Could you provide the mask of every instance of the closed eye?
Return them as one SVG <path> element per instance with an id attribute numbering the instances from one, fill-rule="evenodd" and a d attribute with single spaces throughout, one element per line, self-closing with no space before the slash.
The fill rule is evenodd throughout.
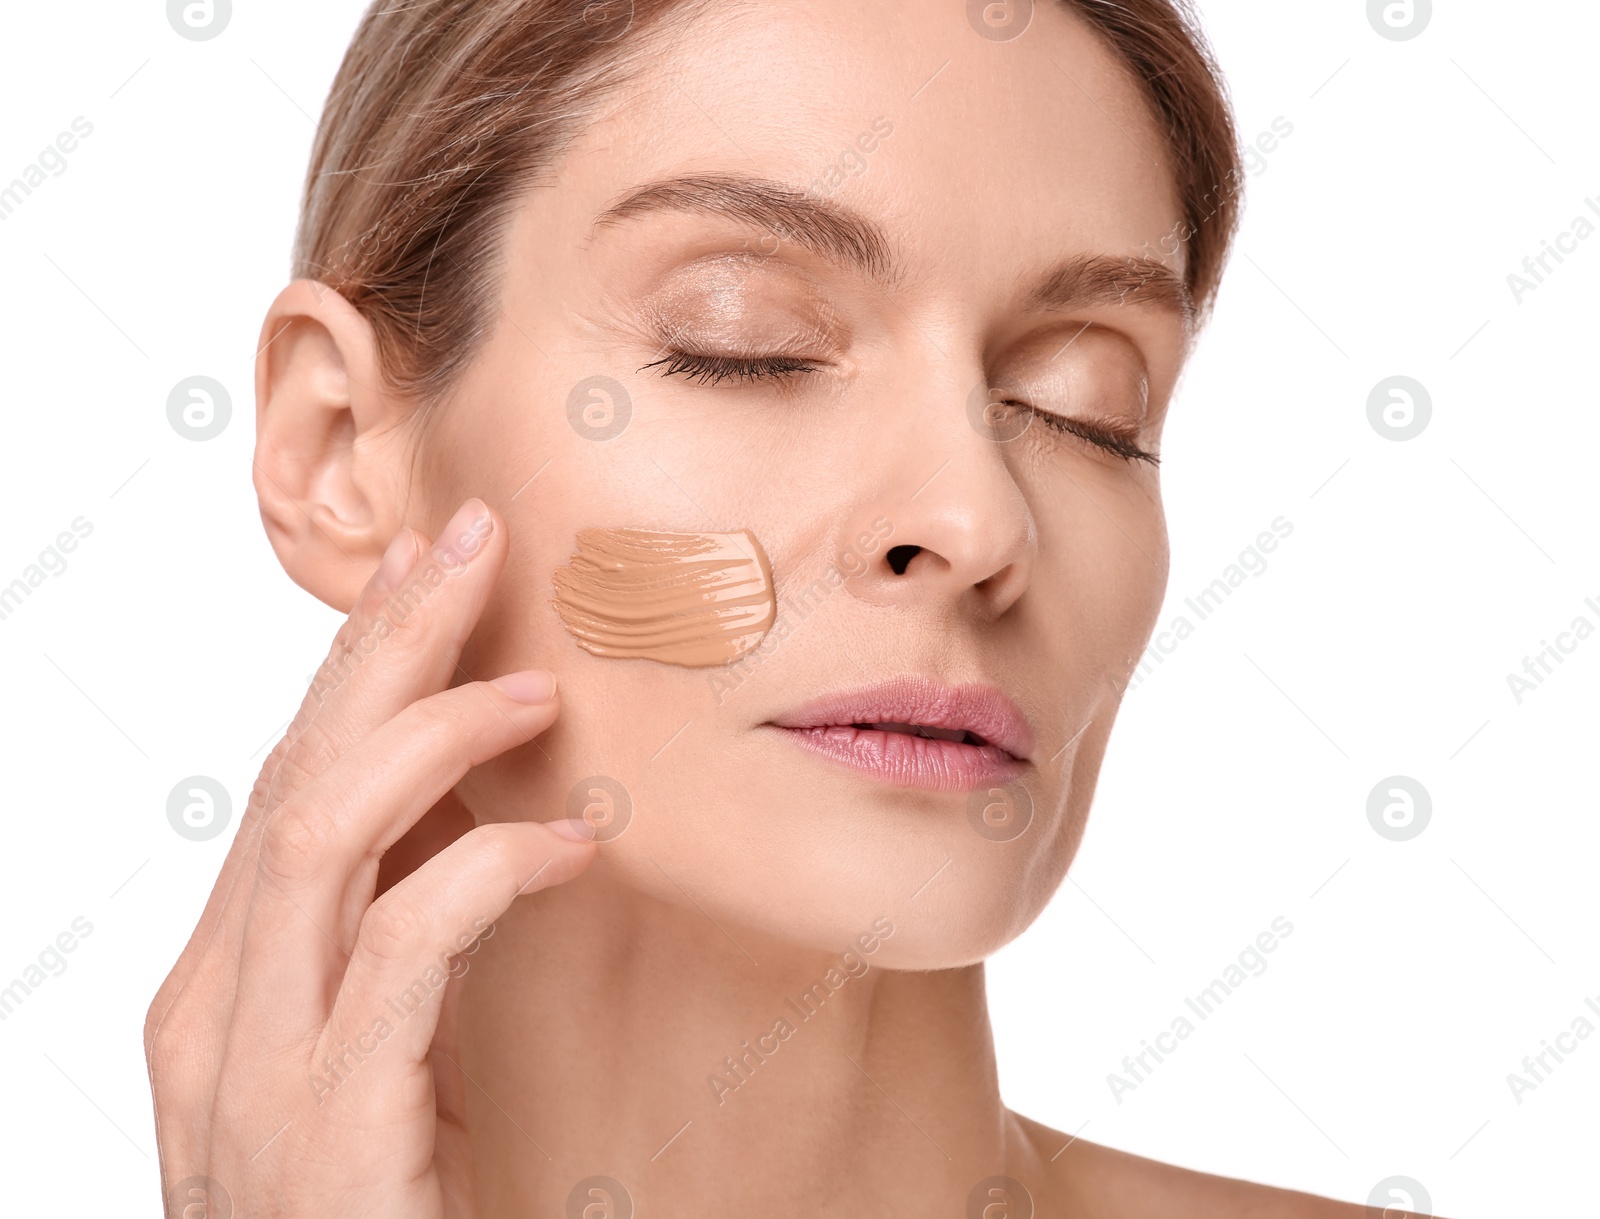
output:
<path id="1" fill-rule="evenodd" d="M 747 383 L 762 380 L 779 380 L 802 373 L 817 371 L 818 365 L 803 358 L 786 356 L 724 356 L 671 350 L 666 356 L 642 366 L 638 371 L 657 368 L 663 376 L 681 376 L 695 384 L 714 385 L 727 381 Z M 1126 461 L 1140 461 L 1159 467 L 1160 457 L 1137 444 L 1135 432 L 1107 423 L 1072 419 L 1019 402 L 1009 401 L 1003 405 L 1026 410 L 1048 427 L 1081 440 Z"/>
<path id="2" fill-rule="evenodd" d="M 682 376 L 695 384 L 714 385 L 729 380 L 748 382 L 766 379 L 780 379 L 800 373 L 816 371 L 818 366 L 803 358 L 784 356 L 755 357 L 710 355 L 672 350 L 663 358 L 642 366 L 639 371 L 657 367 L 664 376 Z"/>
<path id="3" fill-rule="evenodd" d="M 1059 432 L 1071 435 L 1129 462 L 1141 461 L 1156 467 L 1160 464 L 1160 456 L 1144 449 L 1137 443 L 1135 431 L 1107 422 L 1069 418 L 1019 402 L 1008 402 L 1004 405 L 1025 409 L 1046 426 Z"/>

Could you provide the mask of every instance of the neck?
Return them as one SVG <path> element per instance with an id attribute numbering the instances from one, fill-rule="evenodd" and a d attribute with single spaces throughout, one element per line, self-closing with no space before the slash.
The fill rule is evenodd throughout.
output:
<path id="1" fill-rule="evenodd" d="M 795 1213 L 933 1213 L 946 1210 L 978 1180 L 1005 1170 L 1021 1134 L 999 1098 L 981 965 L 931 972 L 887 971 L 853 942 L 828 953 L 758 937 L 746 929 L 717 926 L 694 906 L 667 905 L 592 874 L 517 901 L 470 960 L 459 1011 L 460 1050 L 481 1212 L 485 1216 L 770 1213 L 774 1197 Z M 622 1206 L 567 1209 L 573 1188 L 586 1177 L 612 1177 L 632 1196 L 632 1211 Z M 861 929 L 867 943 L 884 934 L 882 925 Z"/>

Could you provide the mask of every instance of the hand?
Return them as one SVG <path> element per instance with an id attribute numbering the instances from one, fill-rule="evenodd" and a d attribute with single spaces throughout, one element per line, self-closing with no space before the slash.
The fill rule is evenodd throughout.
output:
<path id="1" fill-rule="evenodd" d="M 293 723 L 263 767 L 226 860 L 194 933 L 148 1010 L 145 1033 L 168 1219 L 240 1216 L 442 1219 L 473 1215 L 472 1172 L 464 1122 L 464 1083 L 453 1044 L 453 1013 L 464 956 L 517 895 L 564 882 L 588 867 L 597 849 L 578 823 L 497 822 L 472 828 L 375 898 L 380 856 L 449 793 L 468 769 L 545 731 L 559 713 L 552 676 L 537 670 L 447 688 L 505 559 L 504 523 L 478 500 L 469 500 L 446 527 L 437 546 L 409 527 L 396 536 L 337 637 Z"/>

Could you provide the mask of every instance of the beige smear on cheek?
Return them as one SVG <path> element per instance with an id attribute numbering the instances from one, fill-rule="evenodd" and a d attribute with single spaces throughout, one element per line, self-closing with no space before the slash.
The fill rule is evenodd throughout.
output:
<path id="1" fill-rule="evenodd" d="M 677 533 L 638 529 L 587 529 L 577 533 L 577 554 L 554 574 L 556 612 L 581 647 L 599 657 L 651 660 L 689 667 L 706 667 L 730 663 L 754 648 L 771 628 L 777 614 L 770 562 L 753 533 Z"/>

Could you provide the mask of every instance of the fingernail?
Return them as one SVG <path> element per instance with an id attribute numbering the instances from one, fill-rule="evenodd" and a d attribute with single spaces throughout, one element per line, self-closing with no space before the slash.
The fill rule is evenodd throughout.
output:
<path id="1" fill-rule="evenodd" d="M 570 840 L 584 842 L 593 841 L 595 834 L 594 827 L 585 821 L 577 819 L 559 819 L 544 823 L 553 833 Z"/>
<path id="2" fill-rule="evenodd" d="M 550 672 L 540 669 L 533 669 L 509 674 L 493 679 L 490 683 L 516 701 L 529 704 L 547 703 L 553 699 L 557 684 L 556 677 Z"/>
<path id="3" fill-rule="evenodd" d="M 471 498 L 461 505 L 439 535 L 433 549 L 435 556 L 446 566 L 463 566 L 482 550 L 484 543 L 493 531 L 493 520 L 482 500 Z"/>
<path id="4" fill-rule="evenodd" d="M 386 594 L 398 588 L 405 575 L 412 567 L 415 557 L 415 541 L 409 528 L 402 528 L 393 538 L 386 549 L 373 579 L 373 587 L 375 591 Z"/>

